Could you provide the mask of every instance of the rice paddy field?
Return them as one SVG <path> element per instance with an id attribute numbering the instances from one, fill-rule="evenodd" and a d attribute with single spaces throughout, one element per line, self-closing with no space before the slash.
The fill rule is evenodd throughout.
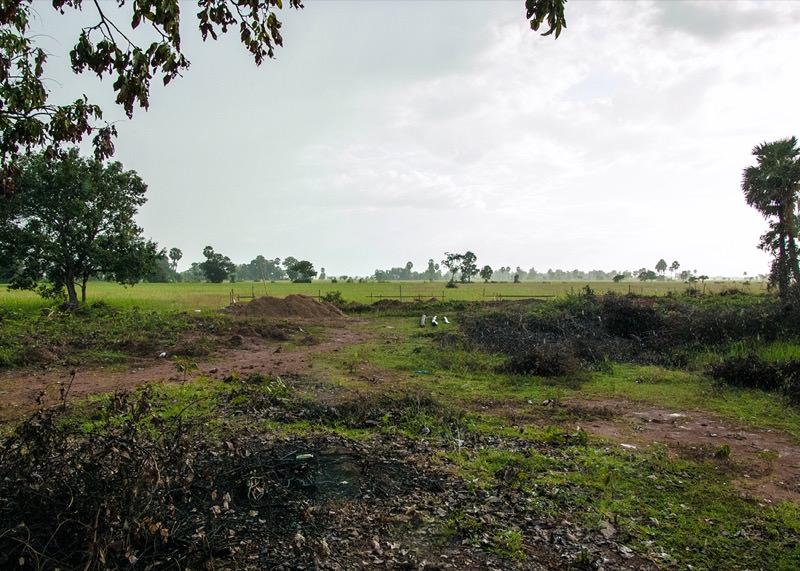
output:
<path id="1" fill-rule="evenodd" d="M 765 282 L 747 282 L 728 280 L 716 280 L 692 285 L 677 281 L 642 282 L 638 281 L 610 282 L 569 281 L 491 282 L 458 283 L 456 288 L 447 288 L 447 281 L 421 282 L 395 282 L 358 281 L 333 283 L 327 280 L 303 284 L 287 282 L 189 283 L 143 283 L 130 287 L 107 282 L 90 282 L 87 289 L 87 303 L 102 301 L 118 306 L 154 310 L 213 310 L 228 306 L 232 300 L 247 302 L 254 296 L 285 297 L 292 294 L 320 297 L 338 293 L 345 302 L 369 304 L 385 299 L 407 301 L 436 299 L 440 300 L 483 301 L 508 300 L 528 298 L 552 298 L 573 293 L 585 292 L 587 287 L 599 294 L 613 292 L 660 296 L 687 291 L 693 288 L 700 292 L 715 293 L 731 289 L 738 289 L 752 293 L 767 291 Z M 53 300 L 42 299 L 35 292 L 11 291 L 0 285 L 0 305 L 7 308 L 33 308 L 53 306 Z"/>

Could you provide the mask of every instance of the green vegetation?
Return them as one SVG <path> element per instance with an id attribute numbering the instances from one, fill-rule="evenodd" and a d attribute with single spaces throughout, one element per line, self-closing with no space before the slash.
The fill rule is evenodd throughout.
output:
<path id="1" fill-rule="evenodd" d="M 509 282 L 460 284 L 457 289 L 446 289 L 446 282 L 379 282 L 373 281 L 292 283 L 287 281 L 224 283 L 140 283 L 132 287 L 99 281 L 90 283 L 92 290 L 92 299 L 104 301 L 115 306 L 145 308 L 156 311 L 171 310 L 188 311 L 199 310 L 217 310 L 230 304 L 232 290 L 235 296 L 266 295 L 281 297 L 296 294 L 318 297 L 338 293 L 339 298 L 345 303 L 371 304 L 381 300 L 404 302 L 435 299 L 442 301 L 491 301 L 536 298 L 546 299 L 580 293 L 586 286 L 599 293 L 610 291 L 626 294 L 665 296 L 672 292 L 696 292 L 696 287 L 680 282 L 595 282 L 587 283 L 571 281 L 557 282 Z M 52 301 L 42 300 L 30 292 L 9 291 L 0 284 L 0 306 L 8 308 L 29 308 L 35 310 L 52 305 Z M 723 281 L 706 284 L 706 293 L 717 293 L 739 287 L 751 293 L 764 293 L 764 284 L 745 285 L 740 282 Z"/>
<path id="2" fill-rule="evenodd" d="M 237 371 L 213 380 L 191 366 L 197 361 L 190 350 L 172 351 L 179 382 L 148 385 L 134 392 L 102 395 L 39 413 L 0 442 L 3 465 L 19 474 L 0 485 L 0 497 L 13 490 L 18 502 L 47 502 L 64 510 L 64 521 L 94 521 L 91 533 L 121 542 L 147 566 L 170 556 L 193 568 L 232 545 L 242 546 L 233 558 L 262 557 L 241 541 L 249 520 L 241 515 L 266 509 L 257 497 L 267 489 L 288 506 L 303 506 L 294 521 L 307 537 L 314 525 L 306 519 L 324 499 L 331 481 L 337 481 L 337 514 L 361 502 L 378 511 L 383 493 L 400 501 L 380 517 L 394 517 L 383 532 L 403 546 L 412 536 L 429 546 L 469 546 L 514 568 L 532 564 L 531 549 L 550 533 L 564 543 L 573 566 L 590 565 L 599 558 L 597 537 L 661 568 L 794 569 L 800 565 L 800 507 L 788 501 L 761 502 L 742 493 L 749 473 L 768 473 L 780 457 L 775 449 L 745 458 L 732 440 L 719 438 L 703 445 L 638 441 L 633 444 L 594 436 L 592 424 L 617 421 L 615 412 L 590 403 L 617 402 L 691 415 L 705 414 L 752 429 L 780 431 L 800 440 L 800 412 L 787 405 L 787 394 L 723 382 L 708 375 L 711 364 L 756 355 L 767 363 L 796 363 L 798 341 L 792 331 L 793 314 L 770 298 L 736 293 L 638 298 L 598 295 L 589 289 L 548 302 L 537 301 L 494 308 L 459 302 L 381 304 L 359 314 L 369 318 L 346 325 L 364 341 L 317 354 L 308 374 L 277 377 L 258 370 Z M 3 310 L 2 346 L 8 367 L 24 364 L 13 338 L 65 347 L 65 358 L 123 359 L 130 347 L 149 339 L 186 347 L 183 334 L 191 331 L 196 350 L 218 348 L 223 333 L 241 322 L 230 316 L 130 309 L 100 303 L 75 313 L 41 314 L 34 306 Z M 52 545 L 82 546 L 80 533 L 65 525 L 55 532 L 34 518 L 0 536 L 0 544 L 17 558 L 45 552 Z M 518 349 L 541 343 L 538 334 L 559 348 L 548 354 L 550 371 L 508 367 Z M 321 475 L 312 489 L 287 484 L 307 477 L 305 463 L 332 442 L 337 453 L 331 464 L 344 475 Z M 197 528 L 237 530 L 208 536 L 207 547 L 189 555 L 178 548 Z M 360 473 L 362 487 L 380 466 L 371 495 L 351 504 L 349 482 Z M 85 503 L 63 502 L 64 493 L 96 488 L 108 496 Z M 279 323 L 246 322 L 262 336 L 289 339 Z M 451 317 L 448 326 L 419 328 L 420 311 Z M 122 567 L 123 552 L 104 551 L 105 566 Z M 125 486 L 151 490 L 150 496 L 118 495 Z M 310 342 L 326 337 L 320 326 L 303 332 Z M 148 456 L 136 469 L 129 461 L 143 450 Z M 100 473 L 113 474 L 114 486 L 95 480 Z M 117 521 L 148 521 L 147 525 L 120 526 Z M 295 557 L 312 557 L 295 544 Z M 624 421 L 617 430 L 637 434 Z M 60 566 L 78 565 L 63 557 Z M 171 492 L 159 482 L 170 480 Z"/>
<path id="3" fill-rule="evenodd" d="M 55 158 L 44 154 L 35 154 L 19 159 L 19 173 L 14 178 L 14 192 L 0 201 L 0 256 L 3 268 L 10 276 L 12 288 L 38 291 L 43 297 L 62 298 L 75 307 L 80 302 L 86 302 L 88 280 L 101 275 L 107 280 L 127 284 L 135 284 L 153 271 L 159 252 L 156 244 L 143 238 L 141 229 L 133 220 L 138 210 L 145 202 L 146 185 L 134 171 L 123 171 L 120 162 L 105 164 L 96 159 L 83 159 L 75 148 Z"/>

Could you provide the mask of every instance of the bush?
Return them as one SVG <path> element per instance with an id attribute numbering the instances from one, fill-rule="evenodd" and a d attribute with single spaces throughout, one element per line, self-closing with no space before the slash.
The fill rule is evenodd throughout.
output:
<path id="1" fill-rule="evenodd" d="M 508 356 L 508 370 L 517 372 L 558 371 L 555 360 L 564 359 L 563 370 L 570 371 L 577 367 L 593 367 L 608 360 L 634 363 L 685 367 L 693 353 L 725 347 L 733 341 L 752 339 L 760 341 L 791 337 L 800 331 L 800 311 L 792 306 L 781 306 L 773 297 L 749 295 L 728 290 L 722 295 L 697 298 L 623 296 L 611 293 L 598 297 L 588 288 L 584 294 L 571 295 L 552 303 L 506 304 L 503 309 L 475 314 L 461 320 L 467 340 L 483 349 Z"/>
<path id="2" fill-rule="evenodd" d="M 770 392 L 781 392 L 793 406 L 800 404 L 800 361 L 792 360 L 781 362 L 768 362 L 754 355 L 750 355 L 746 357 L 734 357 L 728 358 L 709 368 L 708 375 L 730 386 L 763 390 Z"/>
<path id="3" fill-rule="evenodd" d="M 337 290 L 329 292 L 322 296 L 322 300 L 333 304 L 338 306 L 342 306 L 346 305 L 346 303 L 342 296 L 341 292 Z"/>
<path id="4" fill-rule="evenodd" d="M 545 344 L 528 348 L 527 350 L 517 352 L 509 357 L 508 361 L 502 366 L 502 371 L 517 374 L 528 374 L 545 377 L 564 377 L 579 374 L 583 369 L 581 363 L 566 344 Z"/>

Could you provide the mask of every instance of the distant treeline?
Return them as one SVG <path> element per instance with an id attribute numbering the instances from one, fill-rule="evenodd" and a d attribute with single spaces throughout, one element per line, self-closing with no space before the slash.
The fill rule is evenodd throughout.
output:
<path id="1" fill-rule="evenodd" d="M 491 281 L 531 281 L 535 280 L 550 281 L 567 281 L 572 280 L 595 281 L 612 281 L 616 275 L 624 274 L 626 278 L 632 277 L 632 273 L 628 271 L 624 272 L 596 270 L 585 271 L 576 269 L 569 271 L 558 269 L 549 269 L 545 272 L 539 272 L 533 267 L 526 271 L 518 266 L 513 269 L 508 265 L 490 271 Z M 376 269 L 370 278 L 380 281 L 404 281 L 427 280 L 437 281 L 449 278 L 448 271 L 442 272 L 438 264 L 431 264 L 431 260 L 427 269 L 421 272 L 414 271 L 412 262 L 408 262 L 405 267 L 396 267 L 384 270 Z"/>

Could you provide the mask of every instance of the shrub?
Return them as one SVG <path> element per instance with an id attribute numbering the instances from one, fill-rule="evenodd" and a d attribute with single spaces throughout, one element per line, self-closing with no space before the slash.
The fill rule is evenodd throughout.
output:
<path id="1" fill-rule="evenodd" d="M 800 360 L 791 360 L 780 362 L 768 362 L 754 355 L 749 355 L 745 357 L 730 357 L 709 368 L 708 374 L 714 378 L 728 385 L 745 388 L 759 389 L 765 391 L 782 393 L 792 405 L 800 405 Z"/>
<path id="2" fill-rule="evenodd" d="M 545 344 L 531 347 L 523 351 L 515 352 L 502 367 L 503 371 L 518 374 L 529 374 L 546 377 L 562 377 L 574 375 L 580 373 L 583 368 L 581 363 L 566 344 Z"/>

